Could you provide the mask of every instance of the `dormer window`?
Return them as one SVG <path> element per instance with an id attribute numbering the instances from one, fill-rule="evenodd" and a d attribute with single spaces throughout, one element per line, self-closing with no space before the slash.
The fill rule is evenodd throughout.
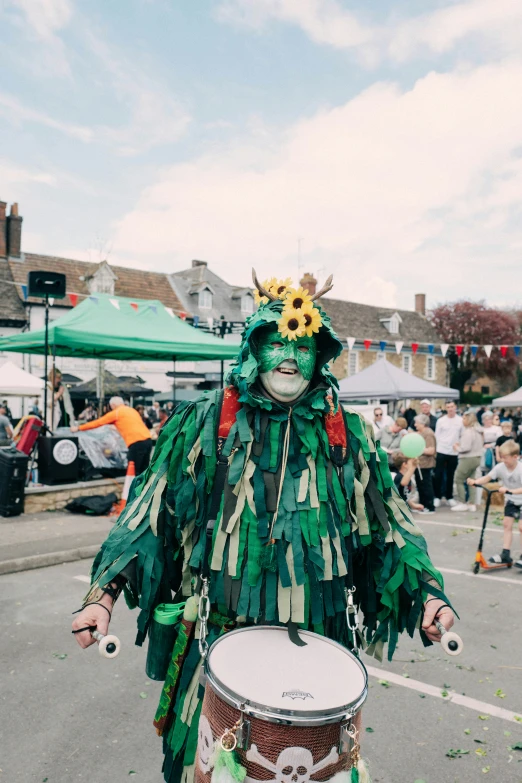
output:
<path id="1" fill-rule="evenodd" d="M 379 319 L 380 321 L 390 334 L 399 334 L 399 329 L 402 322 L 400 315 L 396 311 L 393 315 L 385 317 Z"/>
<path id="2" fill-rule="evenodd" d="M 205 288 L 200 291 L 198 295 L 198 305 L 200 309 L 205 309 L 209 310 L 212 309 L 212 295 L 211 291 Z"/>
<path id="3" fill-rule="evenodd" d="M 241 312 L 244 316 L 253 314 L 254 309 L 254 302 L 253 298 L 250 294 L 246 294 L 241 297 Z"/>

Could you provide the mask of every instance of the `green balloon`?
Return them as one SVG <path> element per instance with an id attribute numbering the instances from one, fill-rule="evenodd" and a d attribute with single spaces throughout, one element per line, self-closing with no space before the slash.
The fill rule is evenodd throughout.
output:
<path id="1" fill-rule="evenodd" d="M 421 455 L 426 447 L 426 443 L 423 437 L 417 433 L 410 433 L 403 437 L 400 443 L 400 449 L 405 456 L 409 458 L 416 458 Z"/>

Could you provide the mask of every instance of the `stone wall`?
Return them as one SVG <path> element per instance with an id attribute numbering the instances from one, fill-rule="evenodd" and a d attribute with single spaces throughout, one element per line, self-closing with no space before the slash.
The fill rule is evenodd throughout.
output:
<path id="1" fill-rule="evenodd" d="M 74 484 L 30 488 L 26 490 L 24 510 L 26 514 L 60 510 L 64 508 L 70 500 L 83 496 L 106 495 L 113 492 L 120 498 L 125 477 L 112 479 L 105 479 L 89 482 L 81 482 Z"/>

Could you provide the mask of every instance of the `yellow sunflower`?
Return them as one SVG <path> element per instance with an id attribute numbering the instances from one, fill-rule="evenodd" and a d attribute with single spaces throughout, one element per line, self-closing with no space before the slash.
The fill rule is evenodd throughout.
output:
<path id="1" fill-rule="evenodd" d="M 253 291 L 255 303 L 258 305 L 267 303 L 269 301 L 267 297 L 265 296 L 260 296 L 258 289 L 254 289 L 254 293 Z"/>
<path id="2" fill-rule="evenodd" d="M 299 312 L 302 314 L 305 322 L 304 333 L 311 338 L 314 332 L 318 333 L 322 323 L 321 315 L 318 309 L 314 307 L 312 303 L 310 302 L 304 304 Z"/>
<path id="3" fill-rule="evenodd" d="M 292 282 L 291 278 L 285 278 L 287 279 L 277 281 L 266 290 L 268 290 L 279 299 L 284 300 L 288 289 L 292 286 Z"/>
<path id="4" fill-rule="evenodd" d="M 312 302 L 312 301 L 307 289 L 300 288 L 296 289 L 290 287 L 287 290 L 284 302 L 285 307 L 297 309 L 301 309 L 305 305 Z"/>
<path id="5" fill-rule="evenodd" d="M 281 318 L 278 322 L 278 331 L 289 340 L 295 340 L 299 337 L 303 336 L 305 332 L 305 318 L 301 310 L 293 309 L 284 309 Z"/>

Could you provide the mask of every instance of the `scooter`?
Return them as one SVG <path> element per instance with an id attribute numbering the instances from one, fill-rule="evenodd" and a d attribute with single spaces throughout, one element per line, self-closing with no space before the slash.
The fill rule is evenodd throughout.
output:
<path id="1" fill-rule="evenodd" d="M 484 486 L 482 488 L 487 494 L 484 514 L 480 538 L 478 548 L 476 554 L 475 561 L 472 568 L 474 574 L 478 574 L 481 568 L 485 570 L 493 570 L 512 567 L 512 562 L 508 563 L 499 563 L 497 564 L 488 562 L 484 557 L 482 553 L 484 538 L 487 522 L 488 515 L 491 503 L 491 496 L 499 489 L 488 489 Z"/>

